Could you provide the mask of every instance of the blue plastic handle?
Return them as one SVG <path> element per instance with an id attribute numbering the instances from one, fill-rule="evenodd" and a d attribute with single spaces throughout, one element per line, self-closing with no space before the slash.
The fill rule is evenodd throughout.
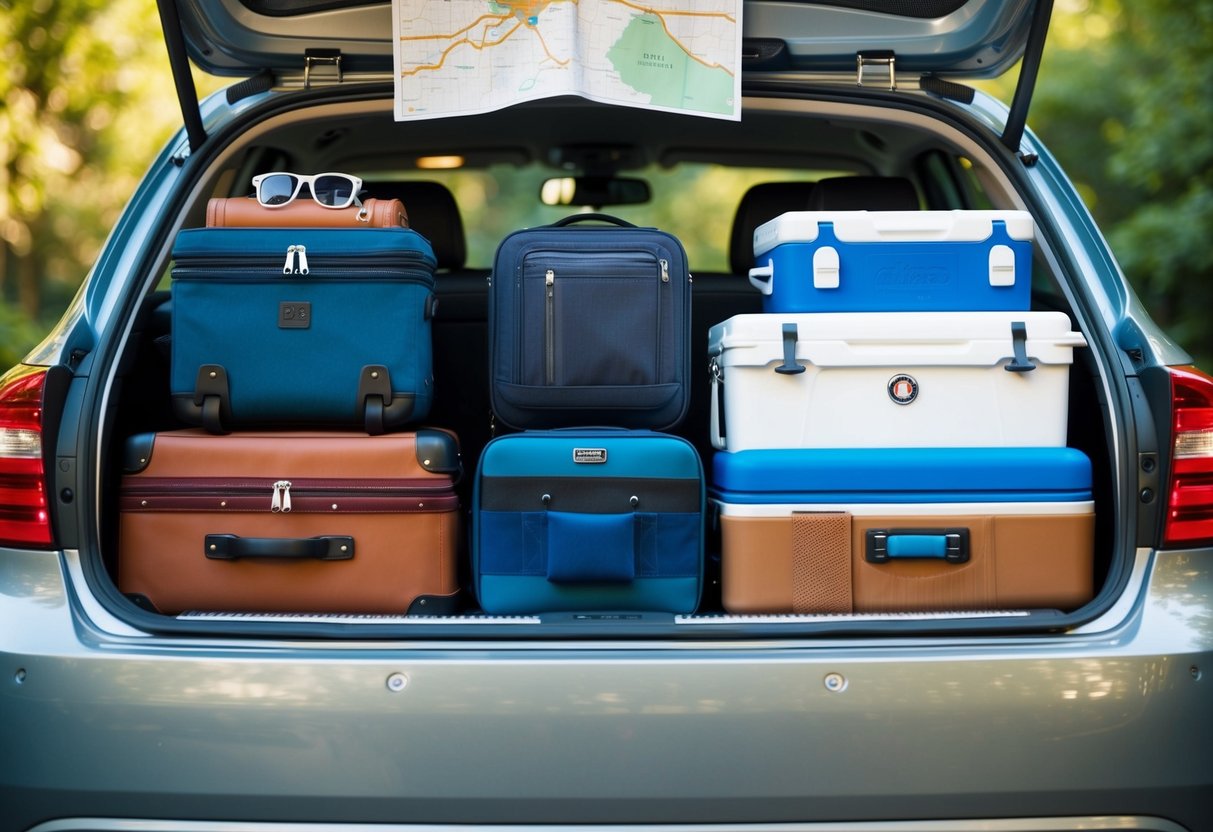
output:
<path id="1" fill-rule="evenodd" d="M 945 535 L 892 535 L 887 538 L 887 555 L 891 558 L 933 558 L 944 559 L 947 554 L 947 540 Z"/>

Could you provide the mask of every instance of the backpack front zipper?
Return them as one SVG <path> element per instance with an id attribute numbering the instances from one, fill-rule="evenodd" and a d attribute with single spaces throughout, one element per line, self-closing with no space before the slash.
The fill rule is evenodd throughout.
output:
<path id="1" fill-rule="evenodd" d="M 545 307 L 545 383 L 552 386 L 555 382 L 555 270 L 548 268 L 545 275 L 546 302 Z"/>

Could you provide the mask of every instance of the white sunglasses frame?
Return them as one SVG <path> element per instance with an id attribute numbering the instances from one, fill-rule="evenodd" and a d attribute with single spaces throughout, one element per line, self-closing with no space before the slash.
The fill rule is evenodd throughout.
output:
<path id="1" fill-rule="evenodd" d="M 256 200 L 260 206 L 270 209 L 282 208 L 289 205 L 296 200 L 304 184 L 308 184 L 314 202 L 324 208 L 340 210 L 356 205 L 363 206 L 357 197 L 362 188 L 363 180 L 359 177 L 342 172 L 326 172 L 309 175 L 299 174 L 287 171 L 275 171 L 256 175 L 252 179 Z M 340 205 L 326 205 L 317 199 L 312 184 L 316 179 L 326 176 L 336 176 L 350 180 L 353 184 L 350 199 Z M 297 180 L 293 193 L 287 201 L 277 204 L 268 204 L 262 201 L 260 194 L 261 182 L 268 177 L 281 175 L 292 176 Z"/>

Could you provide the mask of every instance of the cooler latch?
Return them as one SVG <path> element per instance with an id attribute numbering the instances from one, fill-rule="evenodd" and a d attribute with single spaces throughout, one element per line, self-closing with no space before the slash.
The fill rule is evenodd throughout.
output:
<path id="1" fill-rule="evenodd" d="M 1016 281 L 1015 260 L 1014 252 L 1011 247 L 1004 244 L 999 244 L 991 247 L 989 254 L 988 282 L 991 287 L 1009 287 L 1014 286 Z"/>
<path id="2" fill-rule="evenodd" d="M 783 374 L 799 374 L 805 372 L 805 367 L 796 362 L 796 346 L 798 339 L 798 329 L 796 323 L 784 323 L 782 327 L 783 364 L 774 368 L 776 373 Z"/>
<path id="3" fill-rule="evenodd" d="M 819 290 L 840 288 L 840 259 L 837 250 L 831 246 L 822 246 L 814 252 L 812 262 L 814 288 Z"/>
<path id="4" fill-rule="evenodd" d="M 1036 365 L 1028 358 L 1026 347 L 1027 335 L 1025 322 L 1011 322 L 1013 356 L 1004 369 L 1009 372 L 1023 373 L 1036 369 Z"/>

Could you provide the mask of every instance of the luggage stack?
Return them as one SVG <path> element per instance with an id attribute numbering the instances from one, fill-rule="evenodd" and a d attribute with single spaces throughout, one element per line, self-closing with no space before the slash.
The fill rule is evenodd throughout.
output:
<path id="1" fill-rule="evenodd" d="M 788 212 L 757 228 L 751 281 L 764 293 L 764 313 L 734 317 L 713 327 L 709 335 L 712 379 L 713 504 L 719 514 L 722 538 L 722 592 L 725 611 L 738 614 L 946 611 L 1079 606 L 1092 596 L 1093 522 L 1090 461 L 1066 444 L 1069 370 L 1074 349 L 1086 344 L 1063 313 L 1029 310 L 1033 223 L 1028 213 L 1012 211 Z"/>
<path id="2" fill-rule="evenodd" d="M 179 231 L 173 250 L 171 389 L 174 414 L 192 428 L 129 437 L 120 494 L 119 589 L 161 613 L 205 612 L 401 614 L 450 612 L 455 609 L 460 513 L 454 486 L 461 470 L 457 437 L 448 431 L 422 428 L 432 397 L 430 323 L 434 310 L 434 254 L 427 240 L 407 226 L 407 215 L 398 200 L 373 200 L 338 209 L 299 200 L 270 208 L 254 199 L 211 200 L 207 227 Z M 355 186 L 362 184 L 354 177 L 323 175 Z"/>
<path id="3" fill-rule="evenodd" d="M 535 614 L 553 612 L 663 612 L 691 614 L 698 606 L 703 580 L 704 475 L 697 451 L 685 440 L 664 432 L 683 420 L 688 406 L 690 281 L 685 252 L 676 237 L 654 228 L 639 228 L 604 214 L 579 214 L 548 226 L 514 232 L 503 240 L 496 253 L 490 288 L 489 325 L 491 402 L 498 424 L 514 431 L 490 440 L 480 457 L 474 485 L 471 546 L 473 581 L 479 605 L 488 614 Z"/>

